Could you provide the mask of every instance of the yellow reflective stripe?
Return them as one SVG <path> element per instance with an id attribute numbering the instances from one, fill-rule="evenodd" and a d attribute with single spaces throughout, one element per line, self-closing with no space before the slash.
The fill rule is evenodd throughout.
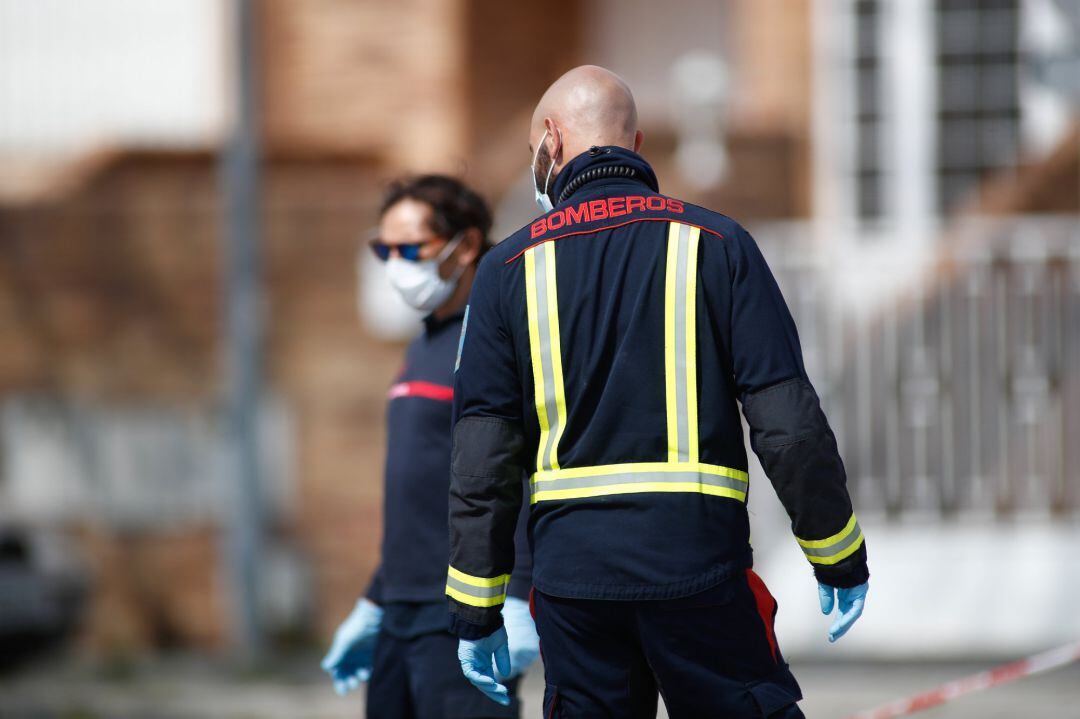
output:
<path id="1" fill-rule="evenodd" d="M 489 607 L 498 605 L 505 601 L 510 575 L 505 574 L 489 578 L 470 575 L 450 566 L 448 572 L 445 593 L 459 602 L 473 606 L 482 607 Z"/>
<path id="2" fill-rule="evenodd" d="M 535 473 L 531 480 L 533 484 L 560 479 L 593 477 L 611 474 L 682 472 L 690 471 L 727 477 L 746 483 L 750 480 L 748 472 L 723 466 L 699 463 L 638 462 L 636 463 L 623 463 L 573 468 L 563 468 L 556 471 L 548 471 Z"/>
<path id="3" fill-rule="evenodd" d="M 632 493 L 663 492 L 699 493 L 708 495 L 724 497 L 741 501 L 746 501 L 746 492 L 724 487 L 716 487 L 693 482 L 680 483 L 668 482 L 616 484 L 596 487 L 569 489 L 541 490 L 533 493 L 531 503 L 551 500 L 585 498 L 600 496 Z"/>
<path id="4" fill-rule="evenodd" d="M 462 603 L 478 607 L 487 607 L 496 606 L 505 602 L 506 595 L 504 593 L 497 596 L 487 597 L 476 597 L 462 592 L 452 587 L 447 586 L 445 592 L 449 596 Z"/>
<path id="5" fill-rule="evenodd" d="M 807 555 L 808 560 L 812 563 L 817 564 L 831 565 L 839 562 L 851 555 L 864 543 L 864 535 L 860 532 L 857 539 L 850 545 L 838 553 L 827 557 L 822 557 Z"/>
<path id="6" fill-rule="evenodd" d="M 530 346 L 534 384 L 534 401 L 540 428 L 540 438 L 537 450 L 537 468 L 543 468 L 543 455 L 549 431 L 549 427 L 546 406 L 546 390 L 540 348 L 540 333 L 536 282 L 535 249 L 525 252 L 525 269 L 527 312 L 529 328 Z"/>
<path id="7" fill-rule="evenodd" d="M 566 411 L 561 358 L 561 344 L 559 328 L 557 287 L 554 244 L 549 242 L 530 249 L 525 254 L 526 289 L 531 353 L 535 391 L 534 398 L 540 430 L 537 452 L 537 471 L 558 468 L 558 445 L 565 427 Z"/>
<path id="8" fill-rule="evenodd" d="M 537 473 L 532 479 L 532 504 L 549 500 L 584 498 L 618 494 L 656 492 L 698 493 L 746 501 L 748 476 L 746 472 L 722 466 L 697 463 L 644 462 L 617 464 L 565 469 Z"/>
<path id="9" fill-rule="evenodd" d="M 839 562 L 851 555 L 864 543 L 864 537 L 854 512 L 842 530 L 832 536 L 819 540 L 807 540 L 797 537 L 796 539 L 803 549 L 804 553 L 809 561 L 814 564 L 831 565 Z"/>
<path id="10" fill-rule="evenodd" d="M 665 373 L 668 455 L 669 462 L 695 463 L 699 458 L 696 364 L 696 292 L 697 258 L 700 230 L 685 224 L 671 223 L 669 227 L 665 275 Z"/>
<path id="11" fill-rule="evenodd" d="M 679 458 L 679 443 L 676 389 L 676 342 L 675 315 L 678 249 L 680 227 L 679 223 L 670 223 L 669 228 L 666 264 L 665 289 L 665 370 L 668 452 L 669 462 L 676 462 Z"/>
<path id="12" fill-rule="evenodd" d="M 815 549 L 820 549 L 827 548 L 844 540 L 853 530 L 857 524 L 857 520 L 854 512 L 851 517 L 843 529 L 837 533 L 827 538 L 819 540 L 806 540 L 796 537 L 799 544 L 806 548 Z"/>
<path id="13" fill-rule="evenodd" d="M 558 469 L 558 446 L 566 424 L 566 408 L 562 367 L 556 272 L 555 247 L 554 241 L 542 245 L 546 253 L 546 273 L 548 308 L 548 319 L 550 338 L 550 350 L 557 418 L 557 426 L 547 466 L 553 469 Z"/>
<path id="14" fill-rule="evenodd" d="M 700 233 L 699 228 L 692 227 L 689 232 L 687 252 L 686 271 L 685 317 L 686 359 L 686 404 L 689 456 L 689 462 L 694 463 L 698 462 L 698 425 L 696 367 L 696 296 L 697 252 Z"/>
<path id="15" fill-rule="evenodd" d="M 510 578 L 510 574 L 506 574 L 491 578 L 478 577 L 464 573 L 451 566 L 448 569 L 448 576 L 466 584 L 477 587 L 485 588 L 496 587 L 508 583 Z"/>

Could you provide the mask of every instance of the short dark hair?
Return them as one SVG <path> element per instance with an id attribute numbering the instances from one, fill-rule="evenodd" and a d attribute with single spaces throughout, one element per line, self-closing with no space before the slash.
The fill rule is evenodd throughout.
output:
<path id="1" fill-rule="evenodd" d="M 437 234 L 449 237 L 471 228 L 477 228 L 481 234 L 481 255 L 489 247 L 488 235 L 492 225 L 492 216 L 488 205 L 480 195 L 456 178 L 434 174 L 427 174 L 395 180 L 388 188 L 384 196 L 379 212 L 380 218 L 394 205 L 405 199 L 411 199 L 425 203 L 432 208 L 431 229 Z"/>

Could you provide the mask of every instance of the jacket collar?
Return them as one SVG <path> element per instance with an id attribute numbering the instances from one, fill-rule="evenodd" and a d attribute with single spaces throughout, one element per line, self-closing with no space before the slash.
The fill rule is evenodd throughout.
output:
<path id="1" fill-rule="evenodd" d="M 551 192 L 554 206 L 562 205 L 585 186 L 593 187 L 611 183 L 637 182 L 646 185 L 655 192 L 659 191 L 657 178 L 649 164 L 637 153 L 618 146 L 593 146 L 587 151 L 580 154 L 567 163 L 555 178 Z"/>
<path id="2" fill-rule="evenodd" d="M 452 324 L 460 324 L 463 320 L 465 311 L 462 309 L 441 319 L 435 317 L 434 313 L 429 314 L 423 318 L 424 327 L 426 335 L 431 335 Z"/>

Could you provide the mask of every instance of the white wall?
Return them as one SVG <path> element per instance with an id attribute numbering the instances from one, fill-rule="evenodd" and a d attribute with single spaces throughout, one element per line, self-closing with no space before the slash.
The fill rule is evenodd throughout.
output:
<path id="1" fill-rule="evenodd" d="M 10 157 L 30 155 L 52 157 L 77 153 L 102 144 L 174 146 L 203 145 L 213 141 L 221 132 L 224 110 L 225 5 L 219 0 L 0 0 L 0 154 Z"/>

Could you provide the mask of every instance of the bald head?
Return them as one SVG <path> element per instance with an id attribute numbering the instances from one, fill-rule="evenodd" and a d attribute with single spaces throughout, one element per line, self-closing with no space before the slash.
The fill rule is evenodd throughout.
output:
<path id="1" fill-rule="evenodd" d="M 572 69 L 553 83 L 544 94 L 535 109 L 530 130 L 530 148 L 535 150 L 546 130 L 548 135 L 544 142 L 557 171 L 565 163 L 591 146 L 615 145 L 636 151 L 640 147 L 642 136 L 637 126 L 637 110 L 630 88 L 620 77 L 602 67 L 587 65 Z"/>

